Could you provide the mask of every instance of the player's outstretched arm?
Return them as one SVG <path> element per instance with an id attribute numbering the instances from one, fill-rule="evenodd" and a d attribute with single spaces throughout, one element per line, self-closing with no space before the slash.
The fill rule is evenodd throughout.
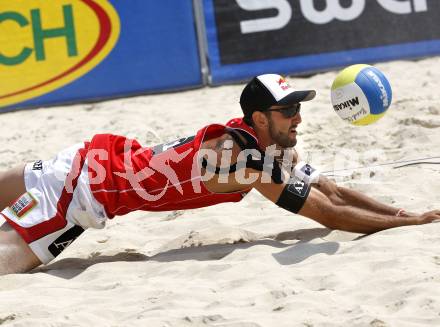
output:
<path id="1" fill-rule="evenodd" d="M 265 183 L 257 183 L 253 186 L 266 197 L 281 207 L 298 214 L 312 219 L 331 229 L 337 229 L 347 231 L 367 234 L 395 227 L 428 223 L 440 219 L 440 210 L 431 211 L 424 214 L 406 217 L 389 214 L 378 213 L 377 203 L 371 210 L 363 200 L 343 202 L 331 192 L 325 193 L 314 187 L 310 187 L 308 194 L 304 198 L 300 198 L 300 193 L 295 190 L 294 186 L 285 184 Z"/>
<path id="2" fill-rule="evenodd" d="M 410 216 L 415 216 L 418 214 L 411 213 L 401 208 L 394 207 L 378 201 L 358 191 L 344 187 L 339 186 L 333 181 L 322 175 L 320 175 L 318 181 L 311 185 L 323 193 L 334 203 L 340 205 L 347 205 L 356 207 L 361 209 L 365 209 L 379 214 L 390 215 L 397 215 L 409 217 Z"/>
<path id="3" fill-rule="evenodd" d="M 413 215 L 395 216 L 399 209 L 383 204 L 355 191 L 339 187 L 321 175 L 316 183 L 313 177 L 317 172 L 312 169 L 313 173 L 309 177 L 310 185 L 299 180 L 297 185 L 290 180 L 288 184 L 274 180 L 273 172 L 243 167 L 232 174 L 227 172 L 227 183 L 219 183 L 220 173 L 209 181 L 205 181 L 205 186 L 215 192 L 229 192 L 251 187 L 255 188 L 267 198 L 281 207 L 285 209 L 312 219 L 329 228 L 361 233 L 371 233 L 394 227 L 427 223 L 440 219 L 440 211 L 433 211 L 420 215 Z M 217 151 L 217 161 L 212 164 L 222 167 L 223 143 L 231 140 L 229 135 L 224 136 L 204 143 L 205 147 Z M 235 163 L 239 157 L 240 148 L 233 141 L 231 163 Z M 250 183 L 243 183 L 238 176 L 260 176 Z M 301 163 L 296 166 L 294 172 L 297 173 L 306 167 Z M 214 172 L 216 167 L 212 167 Z"/>
<path id="4" fill-rule="evenodd" d="M 311 218 L 329 228 L 367 234 L 376 232 L 382 230 L 401 226 L 422 224 L 429 223 L 440 218 L 440 210 L 428 212 L 422 215 L 410 216 L 401 216 L 381 214 L 369 209 L 347 204 L 337 205 L 330 200 L 321 191 L 312 188 L 308 197 L 298 214 Z"/>

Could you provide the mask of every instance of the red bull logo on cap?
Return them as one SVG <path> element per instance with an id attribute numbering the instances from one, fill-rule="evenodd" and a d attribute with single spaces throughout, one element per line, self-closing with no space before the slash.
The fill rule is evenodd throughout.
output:
<path id="1" fill-rule="evenodd" d="M 278 80 L 278 84 L 284 92 L 285 90 L 286 92 L 286 90 L 291 88 L 290 84 L 286 81 L 284 77 L 282 77 Z"/>

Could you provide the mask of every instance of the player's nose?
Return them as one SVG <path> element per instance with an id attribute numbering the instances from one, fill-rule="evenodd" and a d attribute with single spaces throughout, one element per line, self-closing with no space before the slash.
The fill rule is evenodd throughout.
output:
<path id="1" fill-rule="evenodd" d="M 301 114 L 299 111 L 296 115 L 291 118 L 292 123 L 299 124 L 303 121 L 302 120 Z"/>

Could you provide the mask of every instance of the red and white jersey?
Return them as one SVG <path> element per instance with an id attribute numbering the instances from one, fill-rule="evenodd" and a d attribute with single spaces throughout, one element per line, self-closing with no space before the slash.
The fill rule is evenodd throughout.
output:
<path id="1" fill-rule="evenodd" d="M 226 125 L 214 124 L 205 127 L 198 131 L 196 135 L 153 147 L 142 147 L 137 141 L 120 136 L 105 134 L 95 135 L 89 145 L 87 156 L 91 189 L 96 200 L 102 204 L 110 218 L 116 215 L 122 215 L 135 210 L 162 211 L 198 208 L 225 202 L 238 202 L 249 192 L 225 193 L 213 193 L 206 189 L 201 179 L 201 171 L 197 156 L 202 142 L 223 135 L 226 128 L 237 129 L 246 132 L 258 142 L 255 131 L 240 118 L 236 118 L 229 121 Z"/>

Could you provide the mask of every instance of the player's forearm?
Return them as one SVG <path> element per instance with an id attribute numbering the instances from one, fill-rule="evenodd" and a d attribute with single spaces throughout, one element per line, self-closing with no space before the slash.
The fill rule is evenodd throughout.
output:
<path id="1" fill-rule="evenodd" d="M 400 209 L 380 202 L 357 191 L 350 189 L 342 187 L 338 187 L 339 196 L 343 201 L 345 205 L 354 207 L 368 211 L 368 212 L 377 214 L 395 216 Z"/>
<path id="2" fill-rule="evenodd" d="M 326 214 L 316 220 L 327 227 L 334 229 L 342 230 L 352 232 L 370 234 L 378 231 L 396 227 L 419 224 L 417 217 L 398 217 L 394 215 L 388 215 L 375 213 L 369 210 L 366 210 L 351 206 L 334 206 L 333 210 L 329 210 Z"/>

